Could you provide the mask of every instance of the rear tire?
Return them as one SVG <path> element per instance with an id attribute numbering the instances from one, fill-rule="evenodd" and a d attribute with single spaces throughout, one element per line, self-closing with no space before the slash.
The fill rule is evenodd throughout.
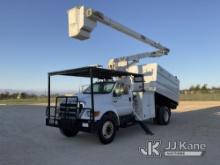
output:
<path id="1" fill-rule="evenodd" d="M 170 108 L 169 108 L 165 106 L 161 106 L 158 110 L 158 111 L 157 115 L 158 114 L 157 118 L 158 124 L 162 125 L 166 125 L 169 124 L 171 115 L 171 111 Z"/>
<path id="2" fill-rule="evenodd" d="M 116 131 L 116 124 L 114 119 L 112 115 L 105 115 L 100 121 L 98 129 L 98 135 L 99 139 L 102 144 L 107 144 L 111 143 L 114 139 Z"/>

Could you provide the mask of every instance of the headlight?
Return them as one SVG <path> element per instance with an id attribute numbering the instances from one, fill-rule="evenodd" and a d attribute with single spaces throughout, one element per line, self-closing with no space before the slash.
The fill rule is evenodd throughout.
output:
<path id="1" fill-rule="evenodd" d="M 84 108 L 84 104 L 80 103 L 79 106 L 80 109 Z"/>
<path id="2" fill-rule="evenodd" d="M 79 107 L 81 108 L 85 108 L 86 104 L 85 102 L 81 101 L 80 100 Z"/>

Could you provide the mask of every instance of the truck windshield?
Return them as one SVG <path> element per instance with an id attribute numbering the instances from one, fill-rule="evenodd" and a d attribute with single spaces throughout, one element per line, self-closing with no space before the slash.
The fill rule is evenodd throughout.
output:
<path id="1" fill-rule="evenodd" d="M 115 82 L 97 82 L 93 84 L 93 93 L 96 94 L 104 94 L 111 93 L 112 90 L 114 86 Z M 85 94 L 90 94 L 91 92 L 91 86 L 87 87 L 83 92 Z"/>

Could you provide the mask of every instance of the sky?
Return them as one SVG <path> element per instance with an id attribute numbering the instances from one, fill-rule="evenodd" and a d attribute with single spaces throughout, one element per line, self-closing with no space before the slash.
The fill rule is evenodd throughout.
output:
<path id="1" fill-rule="evenodd" d="M 107 16 L 139 32 L 169 48 L 171 50 L 168 56 L 164 56 L 159 58 L 146 58 L 141 61 L 142 64 L 156 62 L 180 79 L 180 87 L 183 89 L 195 84 L 202 84 L 206 83 L 210 86 L 220 86 L 220 9 L 220 1 L 216 0 L 186 0 L 182 1 L 178 0 L 137 0 L 133 1 L 117 0 L 113 0 L 109 1 L 105 0 L 70 0 L 66 1 L 58 0 L 0 0 L 0 89 L 43 90 L 47 89 L 47 73 L 53 71 L 74 68 L 94 64 L 99 64 L 106 66 L 109 58 L 124 56 L 144 52 L 152 49 L 152 48 L 112 29 L 99 23 L 92 34 L 91 39 L 84 41 L 75 40 L 68 37 L 67 24 L 67 10 L 77 5 L 84 5 L 103 12 Z M 60 89 L 75 88 L 85 81 L 81 79 L 75 80 L 74 79 L 57 77 L 54 81 L 54 87 Z"/>

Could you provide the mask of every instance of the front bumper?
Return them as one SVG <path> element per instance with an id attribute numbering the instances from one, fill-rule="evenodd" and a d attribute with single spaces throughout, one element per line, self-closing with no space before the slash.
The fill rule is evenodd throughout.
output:
<path id="1" fill-rule="evenodd" d="M 76 96 L 69 97 L 65 96 L 60 96 L 56 98 L 56 101 L 55 106 L 48 106 L 46 109 L 46 125 L 54 127 L 71 129 L 72 128 L 77 127 L 79 131 L 91 132 L 95 132 L 97 129 L 98 122 L 94 120 L 94 110 L 91 108 L 84 108 L 78 100 L 78 97 Z M 90 111 L 90 116 L 86 119 L 83 115 L 85 111 Z"/>
<path id="2" fill-rule="evenodd" d="M 77 127 L 79 131 L 93 133 L 97 132 L 98 126 L 99 121 L 92 122 L 92 121 L 84 119 L 64 119 L 66 118 L 61 119 L 57 119 L 53 120 L 55 119 L 46 118 L 46 125 L 49 126 L 61 128 L 65 128 L 70 129 L 74 127 Z"/>

